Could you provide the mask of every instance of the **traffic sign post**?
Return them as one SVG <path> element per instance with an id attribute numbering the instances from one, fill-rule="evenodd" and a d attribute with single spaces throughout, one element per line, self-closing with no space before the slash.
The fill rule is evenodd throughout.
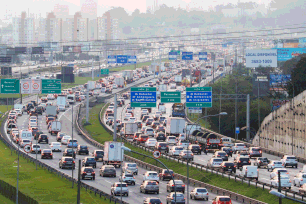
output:
<path id="1" fill-rule="evenodd" d="M 59 79 L 42 79 L 41 84 L 41 88 L 42 86 L 41 91 L 42 89 L 41 93 L 44 94 L 60 94 L 61 92 L 61 80 Z"/>
<path id="2" fill-rule="evenodd" d="M 114 56 L 116 55 L 110 55 L 112 56 L 108 56 L 108 63 L 112 63 L 127 64 L 136 64 L 137 62 L 137 56 L 133 55 L 135 56 L 125 55 L 120 55 Z"/>
<path id="3" fill-rule="evenodd" d="M 161 103 L 181 103 L 181 92 L 161 92 Z"/>
<path id="4" fill-rule="evenodd" d="M 116 63 L 117 61 L 117 60 L 116 56 L 112 55 L 113 56 L 108 56 L 108 63 Z"/>
<path id="5" fill-rule="evenodd" d="M 240 127 L 236 127 L 235 130 L 236 134 L 239 134 L 240 132 Z"/>
<path id="6" fill-rule="evenodd" d="M 20 94 L 20 80 L 18 79 L 1 79 L 1 94 Z"/>
<path id="7" fill-rule="evenodd" d="M 169 52 L 169 60 L 177 60 L 177 54 L 179 53 L 175 52 Z"/>
<path id="8" fill-rule="evenodd" d="M 135 56 L 127 56 L 127 63 L 132 64 L 136 64 L 137 62 L 137 57 Z"/>
<path id="9" fill-rule="evenodd" d="M 208 107 L 212 107 L 212 87 L 192 87 L 188 88 L 187 86 L 186 91 L 186 107 L 203 107 L 207 108 Z"/>
<path id="10" fill-rule="evenodd" d="M 199 60 L 203 60 L 207 61 L 207 52 L 199 52 L 198 56 Z"/>
<path id="11" fill-rule="evenodd" d="M 24 150 L 26 153 L 30 153 L 31 149 L 31 146 L 27 144 L 27 145 L 24 146 Z"/>
<path id="12" fill-rule="evenodd" d="M 193 60 L 193 52 L 182 52 L 182 60 Z"/>
<path id="13" fill-rule="evenodd" d="M 20 80 L 21 94 L 30 94 L 31 92 L 31 79 L 22 79 Z"/>
<path id="14" fill-rule="evenodd" d="M 109 69 L 101 69 L 101 75 L 109 75 Z"/>
<path id="15" fill-rule="evenodd" d="M 33 94 L 37 94 L 41 93 L 41 80 L 39 79 L 31 79 L 31 93 Z"/>
<path id="16" fill-rule="evenodd" d="M 156 107 L 156 87 L 132 87 L 131 90 L 131 107 L 141 107 L 143 108 L 148 107 L 146 108 L 152 107 Z"/>
<path id="17" fill-rule="evenodd" d="M 155 150 L 153 153 L 153 157 L 156 159 L 160 158 L 161 154 L 162 153 L 158 150 Z"/>

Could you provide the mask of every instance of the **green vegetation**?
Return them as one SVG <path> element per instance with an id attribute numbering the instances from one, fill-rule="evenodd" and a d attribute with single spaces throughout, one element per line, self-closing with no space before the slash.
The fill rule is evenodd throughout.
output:
<path id="1" fill-rule="evenodd" d="M 205 171 L 201 171 L 195 168 L 191 167 L 189 170 L 190 178 L 191 178 L 210 184 L 244 195 L 267 203 L 272 204 L 277 204 L 279 199 L 270 194 L 268 190 L 263 190 L 259 188 L 255 188 L 253 185 L 249 187 L 247 183 L 242 184 L 233 180 L 228 180 L 227 178 L 223 178 L 220 174 L 219 176 L 209 173 Z M 88 133 L 97 141 L 103 144 L 106 141 L 112 141 L 113 137 L 100 125 L 99 120 L 99 116 L 100 110 L 104 104 L 99 104 L 91 109 L 89 115 L 89 123 L 92 125 L 86 125 L 85 128 Z M 186 176 L 186 165 L 182 164 L 179 164 L 176 162 L 162 158 L 160 158 L 160 161 L 167 164 L 168 168 L 173 169 L 175 172 Z M 134 154 L 127 154 L 142 161 L 159 166 L 154 160 L 141 156 Z M 125 145 L 135 151 L 148 155 L 152 156 L 152 154 L 126 143 Z M 283 204 L 292 204 L 295 202 L 288 200 L 283 200 Z M 86 122 L 83 120 L 83 124 Z"/>
<path id="2" fill-rule="evenodd" d="M 19 186 L 19 190 L 26 195 L 31 197 L 36 200 L 41 204 L 46 203 L 76 203 L 77 195 L 77 185 L 75 184 L 72 190 L 72 184 L 70 181 L 63 179 L 55 174 L 50 172 L 45 169 L 38 167 L 37 171 L 35 165 L 35 164 L 27 161 L 27 160 L 20 156 L 20 163 Z M 14 151 L 12 156 L 10 150 L 0 139 L 0 168 L 4 170 L 0 172 L 0 178 L 11 185 L 16 186 L 17 174 L 16 176 L 17 168 L 17 158 L 18 156 Z M 90 204 L 95 203 L 110 203 L 109 200 L 105 202 L 104 197 L 100 198 L 99 195 L 96 196 L 83 188 L 81 190 L 81 203 L 86 203 Z M 5 203 L 5 199 L 0 198 L 1 199 L 1 203 Z"/>
<path id="3" fill-rule="evenodd" d="M 0 194 L 0 199 L 2 204 L 14 204 L 14 202 L 6 197 Z"/>
<path id="4" fill-rule="evenodd" d="M 4 105 L 0 105 L 0 112 L 5 113 L 6 111 L 11 109 L 13 107 L 9 105 L 10 106 Z M 1 115 L 0 114 L 0 116 L 1 116 Z"/>
<path id="5" fill-rule="evenodd" d="M 110 69 L 112 71 L 116 71 L 129 70 L 133 70 L 135 69 L 135 65 L 129 65 L 125 66 L 116 68 Z M 137 68 L 144 66 L 147 66 L 151 65 L 152 61 L 148 62 L 139 63 L 136 65 L 136 69 Z M 160 61 L 164 62 L 168 62 L 170 60 L 166 59 L 163 59 Z M 156 61 L 159 62 L 159 60 Z"/>

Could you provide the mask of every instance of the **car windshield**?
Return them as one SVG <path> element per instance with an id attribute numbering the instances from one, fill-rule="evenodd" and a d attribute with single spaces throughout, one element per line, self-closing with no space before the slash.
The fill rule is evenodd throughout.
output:
<path id="1" fill-rule="evenodd" d="M 282 164 L 282 162 L 274 162 L 274 164 Z"/>
<path id="2" fill-rule="evenodd" d="M 160 144 L 158 145 L 164 147 L 168 145 L 165 143 L 158 143 Z"/>
<path id="3" fill-rule="evenodd" d="M 65 158 L 65 161 L 73 161 L 73 159 L 71 158 Z"/>
<path id="4" fill-rule="evenodd" d="M 40 146 L 38 145 L 34 145 L 31 147 L 36 148 L 40 148 Z"/>
<path id="5" fill-rule="evenodd" d="M 180 185 L 184 183 L 180 180 L 175 180 L 175 184 L 177 185 L 178 183 Z"/>
<path id="6" fill-rule="evenodd" d="M 134 164 L 129 164 L 126 166 L 131 167 L 136 167 L 138 165 Z"/>
<path id="7" fill-rule="evenodd" d="M 91 168 L 85 168 L 84 171 L 89 172 L 93 172 L 95 171 Z"/>
<path id="8" fill-rule="evenodd" d="M 244 144 L 238 144 L 235 146 L 244 146 Z"/>
<path id="9" fill-rule="evenodd" d="M 149 138 L 148 137 L 148 136 L 139 136 L 143 139 Z"/>
<path id="10" fill-rule="evenodd" d="M 261 151 L 261 149 L 259 148 L 252 148 L 252 151 Z"/>
<path id="11" fill-rule="evenodd" d="M 183 150 L 183 147 L 176 147 L 175 150 Z"/>
<path id="12" fill-rule="evenodd" d="M 30 142 L 30 140 L 23 140 L 23 142 Z"/>
<path id="13" fill-rule="evenodd" d="M 44 153 L 51 153 L 51 150 L 43 150 Z"/>
<path id="14" fill-rule="evenodd" d="M 268 159 L 266 158 L 259 158 L 260 161 L 268 161 Z"/>
<path id="15" fill-rule="evenodd" d="M 161 204 L 161 200 L 159 199 L 150 199 L 149 202 L 152 203 Z"/>
<path id="16" fill-rule="evenodd" d="M 96 151 L 96 154 L 103 154 L 103 151 Z"/>
<path id="17" fill-rule="evenodd" d="M 68 149 L 67 152 L 73 152 L 73 150 L 72 149 Z"/>
<path id="18" fill-rule="evenodd" d="M 296 160 L 296 157 L 287 157 L 287 159 L 292 159 Z"/>
<path id="19" fill-rule="evenodd" d="M 85 146 L 80 146 L 81 149 L 87 149 L 87 146 L 83 145 Z"/>
<path id="20" fill-rule="evenodd" d="M 95 161 L 95 158 L 87 158 L 88 161 Z"/>
<path id="21" fill-rule="evenodd" d="M 286 173 L 288 171 L 284 169 L 282 170 L 277 170 L 282 173 Z"/>
<path id="22" fill-rule="evenodd" d="M 221 156 L 225 156 L 227 154 L 225 153 L 217 153 Z"/>
<path id="23" fill-rule="evenodd" d="M 183 194 L 178 194 L 177 192 L 176 197 L 181 198 L 185 197 L 184 196 Z M 175 194 L 173 194 L 173 197 L 175 197 Z"/>
<path id="24" fill-rule="evenodd" d="M 194 149 L 199 149 L 201 148 L 197 145 L 195 145 L 191 147 Z"/>
<path id="25" fill-rule="evenodd" d="M 157 173 L 149 173 L 149 176 L 157 176 Z"/>
<path id="26" fill-rule="evenodd" d="M 220 159 L 214 159 L 213 162 L 222 162 L 224 160 Z"/>
<path id="27" fill-rule="evenodd" d="M 208 191 L 205 189 L 197 189 L 197 192 L 204 193 Z"/>
<path id="28" fill-rule="evenodd" d="M 150 182 L 147 182 L 147 185 L 156 185 L 158 184 L 154 181 Z"/>
<path id="29" fill-rule="evenodd" d="M 249 161 L 249 158 L 240 158 L 240 161 Z"/>
<path id="30" fill-rule="evenodd" d="M 232 199 L 228 198 L 221 198 L 223 197 L 219 198 L 219 201 L 230 201 Z"/>

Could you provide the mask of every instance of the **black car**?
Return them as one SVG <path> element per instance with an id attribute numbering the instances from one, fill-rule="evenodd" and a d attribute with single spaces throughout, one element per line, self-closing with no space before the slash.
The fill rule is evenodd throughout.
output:
<path id="1" fill-rule="evenodd" d="M 76 158 L 76 154 L 74 150 L 70 148 L 66 148 L 63 153 L 63 156 L 69 157 L 73 157 L 75 159 Z"/>
<path id="2" fill-rule="evenodd" d="M 39 106 L 34 109 L 36 113 L 42 115 L 44 111 L 44 107 L 43 106 Z"/>
<path id="3" fill-rule="evenodd" d="M 91 167 L 96 168 L 96 161 L 94 157 L 84 157 L 86 158 L 82 160 L 82 166 L 88 167 L 89 166 L 93 166 Z"/>
<path id="4" fill-rule="evenodd" d="M 160 172 L 159 176 L 162 181 L 167 180 L 171 180 L 172 178 L 172 176 L 174 176 L 173 170 L 169 169 L 169 172 L 167 169 L 163 169 L 161 173 Z"/>
<path id="5" fill-rule="evenodd" d="M 78 145 L 76 152 L 78 155 L 84 154 L 88 155 L 89 153 L 89 151 L 87 145 Z"/>
<path id="6" fill-rule="evenodd" d="M 156 150 L 160 150 L 159 151 L 168 153 L 169 152 L 169 148 L 168 143 L 164 142 L 157 142 L 155 148 Z"/>
<path id="7" fill-rule="evenodd" d="M 38 143 L 46 142 L 44 143 L 48 144 L 49 143 L 48 136 L 45 134 L 40 134 L 38 138 Z"/>
<path id="8" fill-rule="evenodd" d="M 34 135 L 33 135 L 35 140 L 38 139 L 39 135 L 44 134 L 42 131 L 38 131 L 34 132 Z M 33 134 L 33 132 L 31 133 Z"/>
<path id="9" fill-rule="evenodd" d="M 165 133 L 161 132 L 157 132 L 159 133 L 156 133 L 155 139 L 158 141 L 165 141 L 166 140 L 166 136 Z"/>
<path id="10" fill-rule="evenodd" d="M 95 150 L 92 154 L 92 155 L 95 159 L 97 161 L 103 161 L 104 153 L 104 151 L 102 150 Z"/>
<path id="11" fill-rule="evenodd" d="M 149 118 L 151 117 L 148 115 L 143 115 L 142 120 L 142 122 L 144 122 Z"/>
<path id="12" fill-rule="evenodd" d="M 229 156 L 231 156 L 232 158 L 233 150 L 229 147 L 223 147 L 222 146 L 221 151 L 225 151 L 228 155 Z"/>
<path id="13" fill-rule="evenodd" d="M 221 170 L 223 170 L 223 172 L 229 171 L 232 172 L 236 173 L 236 165 L 232 162 L 223 162 L 221 165 Z"/>
<path id="14" fill-rule="evenodd" d="M 237 167 L 238 168 L 239 168 L 245 165 L 251 165 L 251 162 L 249 157 L 237 157 L 235 161 L 235 163 Z"/>
<path id="15" fill-rule="evenodd" d="M 53 159 L 53 157 L 52 150 L 50 149 L 43 149 L 41 152 L 41 159 Z"/>
<path id="16" fill-rule="evenodd" d="M 74 162 L 73 158 L 69 157 L 62 157 L 59 161 L 59 168 L 65 169 L 63 168 L 75 169 L 75 160 Z"/>
<path id="17" fill-rule="evenodd" d="M 95 172 L 92 167 L 82 167 L 81 170 L 81 179 L 83 180 L 89 178 L 92 180 L 95 180 Z"/>
<path id="18" fill-rule="evenodd" d="M 32 129 L 32 136 L 34 136 L 36 132 L 38 132 L 39 131 L 37 127 L 32 127 L 31 131 Z"/>
<path id="19" fill-rule="evenodd" d="M 188 149 L 192 151 L 192 153 L 196 154 L 200 154 L 201 156 L 201 147 L 200 146 L 196 144 L 191 144 L 193 145 L 189 145 Z"/>
<path id="20" fill-rule="evenodd" d="M 26 106 L 27 111 L 32 110 L 30 109 L 34 109 L 34 104 L 32 103 L 28 103 Z"/>

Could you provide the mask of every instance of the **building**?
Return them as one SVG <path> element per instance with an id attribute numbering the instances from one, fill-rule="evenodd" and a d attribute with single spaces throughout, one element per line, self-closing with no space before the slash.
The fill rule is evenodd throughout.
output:
<path id="1" fill-rule="evenodd" d="M 34 37 L 35 31 L 35 29 L 34 18 L 27 18 L 26 16 L 26 12 L 22 12 L 21 17 L 14 17 L 12 21 L 13 29 L 13 42 L 16 44 L 20 44 L 33 43 L 35 39 Z"/>
<path id="2" fill-rule="evenodd" d="M 111 18 L 111 16 L 110 12 L 106 12 L 102 17 L 98 17 L 97 19 L 98 35 L 98 39 L 96 40 L 113 40 L 118 39 L 120 34 L 119 29 L 119 24 L 118 19 Z"/>
<path id="3" fill-rule="evenodd" d="M 56 18 L 56 17 L 53 12 L 52 12 L 47 15 L 47 17 L 45 27 L 45 41 L 48 42 L 56 42 L 61 41 L 62 37 L 61 30 L 62 32 L 62 19 Z"/>
<path id="4" fill-rule="evenodd" d="M 87 18 L 83 18 L 80 12 L 78 12 L 74 15 L 73 30 L 73 40 L 76 41 L 86 41 L 90 40 L 88 39 L 89 27 L 88 28 L 89 23 L 89 19 Z"/>
<path id="5" fill-rule="evenodd" d="M 56 4 L 54 7 L 54 8 L 53 12 L 56 17 L 59 18 L 65 19 L 69 17 L 69 6 L 67 5 L 62 5 Z"/>
<path id="6" fill-rule="evenodd" d="M 65 42 L 69 42 L 73 41 L 74 29 L 74 18 L 66 18 L 67 19 L 63 20 L 62 35 L 62 40 Z"/>
<path id="7" fill-rule="evenodd" d="M 84 19 L 85 18 L 89 18 L 89 20 L 93 20 L 97 18 L 97 1 L 95 0 L 81 0 L 81 13 Z"/>

